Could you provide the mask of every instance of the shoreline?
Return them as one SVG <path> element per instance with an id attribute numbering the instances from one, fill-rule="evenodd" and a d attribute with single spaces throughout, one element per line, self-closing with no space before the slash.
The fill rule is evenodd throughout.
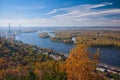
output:
<path id="1" fill-rule="evenodd" d="M 52 50 L 54 49 L 44 48 L 34 45 L 32 45 L 35 50 L 39 49 L 40 51 L 42 49 L 44 51 L 43 54 L 48 55 L 48 56 L 53 58 L 53 59 L 57 61 L 62 59 L 63 61 L 66 60 L 69 55 L 67 54 L 56 51 Z M 111 74 L 109 73 L 116 74 L 120 75 L 120 67 L 118 66 L 112 66 L 105 63 L 98 63 L 98 65 L 96 69 L 96 70 L 101 72 L 104 73 L 108 73 Z M 15 42 L 20 42 L 21 43 L 22 42 L 22 44 L 27 44 L 23 42 L 22 41 L 16 40 L 14 39 Z M 16 34 L 15 38 L 17 36 Z M 28 45 L 30 45 L 29 43 Z M 96 47 L 95 45 L 94 47 Z M 104 47 L 106 47 L 105 45 Z M 36 30 L 36 32 L 37 32 L 37 31 Z M 99 45 L 99 47 L 100 47 L 100 46 Z M 102 45 L 102 47 L 103 47 L 103 46 Z M 107 45 L 107 47 L 108 47 L 108 46 Z"/>
<path id="2" fill-rule="evenodd" d="M 64 53 L 65 57 L 68 57 L 68 54 L 58 51 L 56 51 L 52 49 L 54 51 L 59 53 L 63 55 Z M 46 48 L 49 49 L 51 48 Z M 57 57 L 59 56 L 55 56 Z M 35 46 L 36 46 L 36 45 L 35 44 Z M 95 45 L 95 47 L 96 47 L 96 46 Z M 108 47 L 108 46 L 107 45 L 107 47 Z M 115 48 L 116 48 L 116 47 L 115 46 Z M 53 58 L 53 55 L 52 56 Z M 57 59 L 58 58 L 56 58 L 56 59 Z M 116 67 L 116 66 L 115 65 L 115 67 Z"/>
<path id="3" fill-rule="evenodd" d="M 66 53 L 63 53 L 63 52 L 59 52 L 49 48 L 43 48 L 38 46 L 40 46 L 32 45 L 32 46 L 35 46 L 39 48 L 45 49 L 46 51 L 51 51 L 53 53 L 52 58 L 55 55 L 56 57 L 58 57 L 58 55 L 60 56 L 64 56 L 66 58 L 70 55 Z M 99 63 L 99 65 L 102 65 L 103 66 L 106 67 L 106 66 L 111 66 L 111 68 L 117 68 L 118 69 L 119 68 L 120 69 L 120 66 L 113 66 L 105 63 Z M 17 40 L 17 42 L 22 42 L 23 44 L 28 44 L 21 41 L 20 41 Z M 49 54 L 49 52 L 45 52 L 45 54 Z M 59 54 L 56 56 L 56 54 Z M 29 43 L 28 45 L 30 45 Z M 55 54 L 54 53 L 55 53 Z M 60 58 L 60 57 L 59 57 Z M 55 59 L 55 58 L 54 59 Z M 57 60 L 57 59 L 56 59 Z"/>
<path id="4" fill-rule="evenodd" d="M 103 63 L 99 63 L 96 69 L 97 70 L 101 72 L 109 73 L 118 74 L 120 75 L 120 65 L 119 67 L 113 66 Z"/>
<path id="5" fill-rule="evenodd" d="M 44 53 L 42 53 L 51 57 L 55 60 L 57 61 L 62 59 L 65 60 L 66 60 L 69 55 L 65 53 L 63 53 L 56 51 L 53 50 L 48 48 L 43 48 L 35 45 L 31 45 L 35 48 L 43 49 L 44 51 Z M 120 66 L 115 66 L 109 65 L 105 63 L 98 63 L 96 70 L 100 71 L 101 72 L 109 73 L 118 74 L 120 75 Z M 16 42 L 20 42 L 22 41 L 18 41 Z M 27 44 L 25 43 L 21 42 L 24 44 Z M 28 45 L 30 45 L 29 43 Z"/>

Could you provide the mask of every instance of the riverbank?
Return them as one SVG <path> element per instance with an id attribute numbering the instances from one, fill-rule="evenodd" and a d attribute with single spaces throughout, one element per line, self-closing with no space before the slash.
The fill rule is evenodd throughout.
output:
<path id="1" fill-rule="evenodd" d="M 109 73 L 118 74 L 120 75 L 120 67 L 117 67 L 113 66 L 103 63 L 99 63 L 96 69 L 97 70 L 101 72 Z"/>
<path id="2" fill-rule="evenodd" d="M 16 40 L 21 41 L 28 44 L 32 44 L 43 48 L 48 48 L 58 52 L 63 53 L 69 54 L 70 50 L 75 46 L 72 44 L 66 44 L 62 42 L 54 42 L 52 41 L 48 38 L 42 38 L 38 36 L 40 32 L 36 32 L 32 33 L 23 33 L 19 35 L 16 36 Z M 100 50 L 100 60 L 103 64 L 104 63 L 114 66 L 120 66 L 119 62 L 120 60 L 119 56 L 120 50 L 119 48 L 111 47 L 91 47 L 89 50 L 89 52 L 94 53 L 96 52 L 97 48 L 101 49 Z"/>

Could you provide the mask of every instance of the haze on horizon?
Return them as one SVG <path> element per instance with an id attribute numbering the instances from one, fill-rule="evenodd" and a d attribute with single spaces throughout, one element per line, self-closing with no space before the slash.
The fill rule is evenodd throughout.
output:
<path id="1" fill-rule="evenodd" d="M 9 22 L 12 26 L 19 26 L 19 24 L 22 24 L 24 26 L 119 26 L 120 24 L 120 0 L 82 0 L 44 0 L 0 0 L 0 26 L 8 26 Z"/>

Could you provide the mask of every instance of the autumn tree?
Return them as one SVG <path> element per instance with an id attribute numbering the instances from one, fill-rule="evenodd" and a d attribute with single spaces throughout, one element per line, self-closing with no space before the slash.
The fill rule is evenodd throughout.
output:
<path id="1" fill-rule="evenodd" d="M 90 57 L 90 53 L 88 52 L 87 51 L 87 46 L 86 46 L 82 44 L 81 45 L 77 45 L 76 47 L 72 49 L 70 53 L 68 58 L 67 59 L 64 64 L 64 69 L 67 74 L 68 80 L 101 80 L 100 78 L 95 71 L 97 65 L 97 61 L 96 58 L 94 58 Z"/>
<path id="2" fill-rule="evenodd" d="M 65 73 L 60 71 L 59 66 L 59 62 L 55 61 L 47 61 L 39 63 L 37 61 L 35 64 L 35 71 L 36 75 L 39 79 L 40 80 L 65 80 L 66 78 L 66 77 Z"/>

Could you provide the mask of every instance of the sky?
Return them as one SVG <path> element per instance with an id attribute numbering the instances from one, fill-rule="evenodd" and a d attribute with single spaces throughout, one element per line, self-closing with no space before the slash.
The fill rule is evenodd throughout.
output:
<path id="1" fill-rule="evenodd" d="M 9 23 L 14 26 L 18 26 L 20 24 L 26 26 L 120 26 L 120 0 L 0 0 L 0 26 L 8 26 Z"/>

